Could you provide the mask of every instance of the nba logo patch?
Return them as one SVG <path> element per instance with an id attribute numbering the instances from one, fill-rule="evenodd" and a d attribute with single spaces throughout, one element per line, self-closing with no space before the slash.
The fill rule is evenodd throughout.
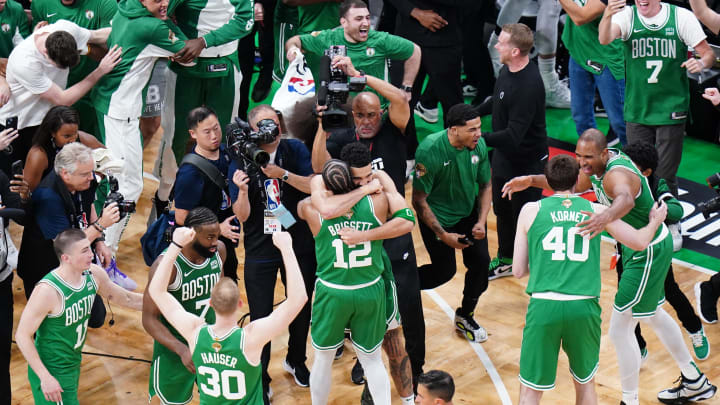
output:
<path id="1" fill-rule="evenodd" d="M 267 179 L 264 181 L 264 185 L 266 193 L 266 205 L 268 210 L 272 210 L 276 209 L 281 205 L 280 198 L 280 194 L 279 183 L 278 179 Z"/>
<path id="2" fill-rule="evenodd" d="M 314 80 L 310 79 L 305 79 L 301 77 L 290 77 L 288 85 L 288 92 L 293 93 L 297 93 L 301 95 L 305 95 L 314 92 L 315 90 Z"/>

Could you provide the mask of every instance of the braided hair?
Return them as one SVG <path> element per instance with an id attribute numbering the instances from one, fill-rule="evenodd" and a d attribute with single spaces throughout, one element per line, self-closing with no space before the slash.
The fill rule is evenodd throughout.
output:
<path id="1" fill-rule="evenodd" d="M 209 209 L 205 207 L 197 207 L 189 211 L 189 212 L 185 219 L 184 226 L 194 228 L 200 227 L 200 226 L 218 223 L 218 219 L 216 215 Z"/>
<path id="2" fill-rule="evenodd" d="M 335 194 L 343 194 L 349 192 L 354 188 L 354 184 L 352 178 L 348 165 L 344 160 L 332 159 L 325 163 L 322 172 L 322 178 L 327 188 Z"/>

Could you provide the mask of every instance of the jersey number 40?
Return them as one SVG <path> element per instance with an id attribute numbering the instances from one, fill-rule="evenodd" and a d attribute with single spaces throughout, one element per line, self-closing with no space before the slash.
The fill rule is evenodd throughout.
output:
<path id="1" fill-rule="evenodd" d="M 589 239 L 578 234 L 579 229 L 577 227 L 567 228 L 567 240 L 564 242 L 564 227 L 557 226 L 552 228 L 542 240 L 542 245 L 544 250 L 553 252 L 551 258 L 554 261 L 564 261 L 567 259 L 574 261 L 583 262 L 587 260 L 589 255 Z M 576 241 L 581 240 L 582 246 L 580 252 L 576 252 Z"/>

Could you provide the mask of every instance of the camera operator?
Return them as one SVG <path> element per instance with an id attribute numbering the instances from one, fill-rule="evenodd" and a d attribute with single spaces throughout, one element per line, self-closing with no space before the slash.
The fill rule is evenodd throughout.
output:
<path id="1" fill-rule="evenodd" d="M 297 205 L 310 191 L 310 178 L 312 174 L 310 155 L 305 145 L 297 139 L 283 139 L 277 134 L 271 142 L 258 144 L 261 152 L 249 157 L 244 152 L 253 148 L 248 141 L 241 147 L 242 151 L 231 164 L 229 173 L 234 173 L 230 187 L 230 193 L 233 204 L 233 212 L 244 225 L 244 242 L 245 254 L 244 277 L 251 320 L 259 319 L 272 313 L 275 283 L 279 269 L 284 281 L 284 267 L 280 251 L 272 244 L 272 230 L 279 231 L 281 223 L 291 234 L 295 251 L 305 283 L 308 296 L 312 296 L 315 279 L 316 263 L 313 238 L 305 221 L 297 221 Z M 297 384 L 306 388 L 309 384 L 309 372 L 305 364 L 306 356 L 306 345 L 310 319 L 310 304 L 307 303 L 289 328 L 288 354 L 283 364 L 284 369 L 294 375 Z M 248 114 L 251 131 L 262 133 L 265 138 L 272 128 L 279 128 L 279 117 L 271 106 L 263 104 L 252 109 Z M 263 386 L 265 404 L 269 403 L 267 396 L 270 380 L 267 370 L 270 357 L 270 343 L 262 352 Z M 263 166 L 256 157 L 263 152 L 270 162 Z M 228 130 L 228 139 L 232 138 L 232 131 Z"/>
<path id="2" fill-rule="evenodd" d="M 29 297 L 37 282 L 53 269 L 60 265 L 53 249 L 53 239 L 61 232 L 70 228 L 82 229 L 91 242 L 91 246 L 101 265 L 105 269 L 112 259 L 112 253 L 104 242 L 104 230 L 121 219 L 121 213 L 116 203 L 111 203 L 104 208 L 99 219 L 93 207 L 96 184 L 93 170 L 95 164 L 91 149 L 79 143 L 72 143 L 63 147 L 55 157 L 54 170 L 47 175 L 32 194 L 29 213 L 23 234 L 18 261 L 18 274 L 23 280 L 26 297 Z M 100 327 L 104 323 L 105 309 L 100 297 L 94 301 L 89 327 Z"/>
<path id="3" fill-rule="evenodd" d="M 403 91 L 380 79 L 366 74 L 367 85 L 389 101 L 386 115 L 381 108 L 380 100 L 376 94 L 369 92 L 358 93 L 353 100 L 352 109 L 354 127 L 345 129 L 331 130 L 329 137 L 321 122 L 314 141 L 312 152 L 313 170 L 321 173 L 324 163 L 331 158 L 340 158 L 340 152 L 345 145 L 358 141 L 364 144 L 370 149 L 373 171 L 384 170 L 391 178 L 398 192 L 404 197 L 406 165 L 406 141 L 405 130 L 410 118 L 410 110 Z M 415 253 L 411 233 L 400 237 L 386 240 L 384 246 L 391 260 L 393 272 L 398 286 L 398 303 L 403 325 L 407 350 L 411 363 L 413 376 L 421 375 L 425 356 L 425 331 Z M 360 74 L 353 65 L 349 57 L 336 57 L 333 61 L 333 67 L 339 68 L 349 76 L 356 76 Z"/>
<path id="4" fill-rule="evenodd" d="M 174 189 L 175 223 L 179 226 L 184 226 L 186 215 L 194 208 L 202 206 L 211 210 L 219 218 L 221 235 L 219 239 L 227 246 L 227 256 L 223 264 L 223 274 L 237 281 L 237 257 L 235 249 L 240 237 L 239 226 L 234 223 L 235 216 L 233 215 L 227 186 L 221 189 L 196 166 L 192 164 L 182 164 L 177 172 Z M 196 143 L 190 154 L 195 154 L 203 158 L 216 167 L 227 184 L 227 181 L 231 159 L 224 145 L 221 144 L 222 132 L 216 113 L 208 107 L 201 106 L 190 111 L 186 120 L 189 133 Z"/>

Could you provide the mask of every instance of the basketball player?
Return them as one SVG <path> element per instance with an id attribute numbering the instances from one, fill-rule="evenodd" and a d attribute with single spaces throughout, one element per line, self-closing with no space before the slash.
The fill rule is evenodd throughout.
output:
<path id="1" fill-rule="evenodd" d="M 225 246 L 218 238 L 220 234 L 218 219 L 212 211 L 204 207 L 198 207 L 189 211 L 184 224 L 195 231 L 195 238 L 191 243 L 185 244 L 180 254 L 175 256 L 173 269 L 165 283 L 167 290 L 185 310 L 211 323 L 215 322 L 215 313 L 210 303 L 212 289 L 220 279 L 226 253 Z M 162 314 L 146 290 L 143 301 L 143 326 L 154 339 L 153 358 L 149 380 L 149 396 L 151 401 L 156 395 L 162 404 L 186 404 L 192 399 L 196 370 L 192 360 L 192 352 L 189 347 L 188 342 L 178 330 L 174 328 Z M 150 270 L 148 281 L 149 285 L 163 257 L 161 254 L 156 260 Z"/>
<path id="2" fill-rule="evenodd" d="M 539 404 L 543 391 L 554 388 L 558 354 L 561 344 L 568 357 L 575 385 L 577 403 L 588 405 L 598 403 L 594 385 L 594 377 L 599 365 L 601 326 L 599 298 L 601 287 L 600 262 L 600 238 L 588 239 L 577 225 L 592 212 L 601 212 L 606 208 L 571 193 L 578 178 L 579 165 L 571 156 L 559 155 L 551 159 L 545 169 L 546 180 L 556 194 L 538 201 L 525 204 L 519 216 L 515 241 L 515 259 L 513 263 L 513 274 L 519 279 L 530 273 L 527 290 L 531 297 L 524 327 L 520 363 L 520 404 Z M 667 214 L 667 205 L 651 211 L 649 224 L 638 231 L 620 219 L 610 222 L 606 228 L 620 242 L 636 250 L 646 249 Z"/>
<path id="3" fill-rule="evenodd" d="M 81 229 L 69 229 L 60 233 L 54 240 L 54 248 L 61 265 L 46 275 L 35 287 L 22 314 L 15 336 L 19 348 L 29 365 L 28 376 L 35 404 L 54 404 L 73 405 L 78 404 L 78 389 L 82 349 L 85 341 L 90 313 L 95 296 L 99 294 L 114 303 L 131 309 L 142 310 L 142 296 L 124 289 L 111 281 L 104 269 L 92 264 L 93 256 L 89 240 Z"/>
<path id="4" fill-rule="evenodd" d="M 658 398 L 661 402 L 672 403 L 691 400 L 696 401 L 713 397 L 716 389 L 694 363 L 685 344 L 679 327 L 661 306 L 664 302 L 664 281 L 672 259 L 672 239 L 666 227 L 660 227 L 652 244 L 640 252 L 624 246 L 622 256 L 624 272 L 615 297 L 609 332 L 616 349 L 623 392 L 622 397 L 625 405 L 637 405 L 641 354 L 633 332 L 639 318 L 649 324 L 681 369 L 681 382 L 679 386 L 659 392 Z M 618 150 L 607 148 L 607 141 L 603 133 L 596 129 L 588 129 L 579 138 L 575 152 L 581 171 L 575 188 L 576 192 L 586 191 L 592 187 L 599 202 L 610 207 L 601 213 L 590 214 L 590 218 L 577 224 L 586 227 L 591 238 L 600 234 L 607 224 L 618 218 L 636 228 L 648 225 L 648 216 L 654 201 L 647 180 L 627 156 Z M 532 186 L 550 189 L 544 175 L 515 177 L 503 187 L 503 193 L 511 196 L 513 192 Z"/>
<path id="5" fill-rule="evenodd" d="M 148 286 L 149 294 L 168 321 L 189 344 L 189 350 L 196 373 L 201 405 L 257 405 L 263 402 L 261 355 L 264 345 L 273 338 L 286 331 L 288 326 L 308 300 L 302 276 L 292 248 L 291 236 L 285 232 L 273 233 L 273 244 L 281 251 L 287 275 L 287 298 L 269 316 L 252 321 L 246 328 L 238 328 L 235 313 L 241 303 L 236 282 L 224 276 L 212 289 L 209 305 L 213 308 L 216 318 L 214 323 L 207 323 L 203 317 L 188 311 L 166 287 L 183 252 L 197 242 L 196 230 L 184 227 L 174 230 L 172 243 L 156 265 L 155 276 Z"/>
<path id="6" fill-rule="evenodd" d="M 378 188 L 380 181 L 374 177 L 369 158 L 365 166 L 348 168 L 347 163 L 332 159 L 325 164 L 322 177 L 313 178 L 312 182 L 324 181 L 327 188 L 337 194 L 347 193 L 349 198 L 358 193 L 367 193 L 343 215 L 330 219 L 322 218 L 309 197 L 298 205 L 299 216 L 307 221 L 314 236 L 318 263 L 316 291 L 313 306 L 311 334 L 315 357 L 311 372 L 311 395 L 313 404 L 325 405 L 330 391 L 331 367 L 336 349 L 342 345 L 346 326 L 351 330 L 351 339 L 365 374 L 373 401 L 377 404 L 390 404 L 390 388 L 388 375 L 383 364 L 380 349 L 386 329 L 386 297 L 384 273 L 388 260 L 384 253 L 382 240 L 402 235 L 411 231 L 414 223 L 414 217 L 409 209 L 394 211 L 390 220 L 386 222 L 390 210 L 396 208 L 389 204 L 388 197 Z M 355 191 L 348 193 L 354 183 L 358 186 Z"/>

